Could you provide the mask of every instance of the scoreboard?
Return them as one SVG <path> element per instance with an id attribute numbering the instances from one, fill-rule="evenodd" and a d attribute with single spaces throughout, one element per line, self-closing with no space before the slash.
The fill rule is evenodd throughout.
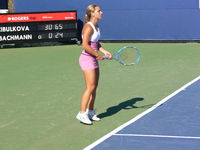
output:
<path id="1" fill-rule="evenodd" d="M 1 14 L 0 15 L 0 44 L 13 43 L 17 43 L 21 42 L 25 43 L 30 42 L 54 41 L 64 41 L 77 39 L 77 11 L 58 11 L 56 12 L 45 12 L 23 13 Z"/>

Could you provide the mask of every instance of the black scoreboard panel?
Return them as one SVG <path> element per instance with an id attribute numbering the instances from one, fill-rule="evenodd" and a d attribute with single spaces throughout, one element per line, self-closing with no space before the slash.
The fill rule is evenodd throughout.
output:
<path id="1" fill-rule="evenodd" d="M 16 42 L 31 41 L 35 42 L 46 41 L 61 41 L 68 40 L 72 38 L 77 38 L 77 21 L 52 21 L 50 22 L 25 23 L 20 23 L 0 24 L 0 43 L 11 43 Z"/>
<path id="2" fill-rule="evenodd" d="M 32 42 L 53 41 L 65 41 L 73 39 L 77 39 L 77 28 L 76 11 L 67 11 L 65 15 L 64 13 L 66 12 L 58 12 L 38 13 L 22 14 L 21 13 L 19 17 L 13 17 L 10 15 L 14 15 L 16 16 L 20 14 L 7 14 L 9 15 L 6 20 L 2 15 L 0 15 L 0 19 L 3 18 L 2 20 L 2 24 L 0 20 L 0 44 L 13 43 L 24 42 L 22 43 L 28 42 Z M 35 15 L 34 21 L 33 19 L 32 19 L 34 15 Z M 64 14 L 64 17 L 60 16 Z M 23 21 L 19 19 L 24 19 Z M 40 15 L 39 17 L 37 16 Z"/>

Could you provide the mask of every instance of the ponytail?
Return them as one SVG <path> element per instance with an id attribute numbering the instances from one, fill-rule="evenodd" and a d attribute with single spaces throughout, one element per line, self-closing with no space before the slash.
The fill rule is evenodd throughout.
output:
<path id="1" fill-rule="evenodd" d="M 90 19 L 87 14 L 84 16 L 84 25 L 90 21 Z"/>

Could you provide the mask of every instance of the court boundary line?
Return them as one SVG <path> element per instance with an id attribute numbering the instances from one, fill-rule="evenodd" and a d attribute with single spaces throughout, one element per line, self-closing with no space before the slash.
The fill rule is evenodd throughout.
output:
<path id="1" fill-rule="evenodd" d="M 164 103 L 171 98 L 176 95 L 180 92 L 184 90 L 189 86 L 199 80 L 200 80 L 200 76 L 198 76 L 198 77 L 189 82 L 171 94 L 160 101 L 154 105 L 150 108 L 138 115 L 129 121 L 123 124 L 107 134 L 101 138 L 91 144 L 82 150 L 89 150 L 93 148 L 107 139 L 113 135 L 115 135 L 115 133 L 121 130 L 132 123 L 136 121 L 142 117 L 149 113 Z"/>
<path id="2" fill-rule="evenodd" d="M 154 137 L 165 138 L 169 138 L 184 139 L 199 139 L 200 141 L 200 137 L 185 136 L 176 136 L 162 135 L 152 135 L 138 134 L 114 134 L 114 136 L 130 136 L 137 137 L 135 136 L 140 137 Z"/>

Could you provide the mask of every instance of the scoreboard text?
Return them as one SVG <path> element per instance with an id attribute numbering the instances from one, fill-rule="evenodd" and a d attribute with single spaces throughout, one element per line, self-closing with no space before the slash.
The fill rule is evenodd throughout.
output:
<path id="1" fill-rule="evenodd" d="M 0 14 L 0 44 L 7 43 L 25 42 L 48 41 L 63 41 L 72 39 L 77 38 L 77 15 L 76 11 L 67 11 L 63 12 L 46 12 L 36 13 L 4 14 Z"/>

